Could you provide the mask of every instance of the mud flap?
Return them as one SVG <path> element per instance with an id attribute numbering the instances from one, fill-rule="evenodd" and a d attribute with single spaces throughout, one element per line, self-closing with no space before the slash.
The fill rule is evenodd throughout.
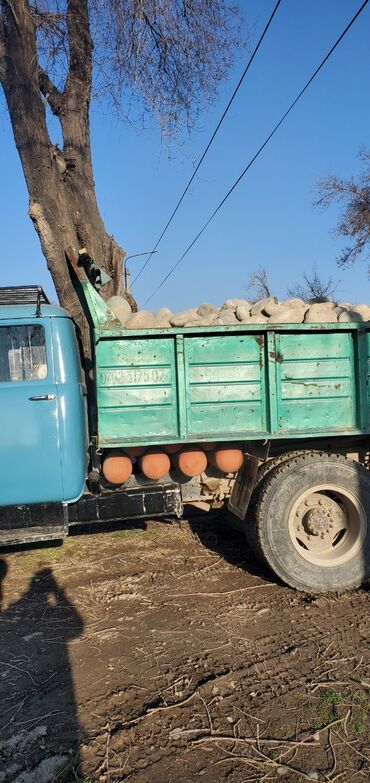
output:
<path id="1" fill-rule="evenodd" d="M 266 461 L 269 451 L 270 444 L 267 442 L 251 444 L 247 454 L 246 452 L 243 465 L 236 477 L 228 504 L 228 510 L 241 520 L 245 518 L 253 490 L 255 489 L 258 468 L 260 461 Z"/>

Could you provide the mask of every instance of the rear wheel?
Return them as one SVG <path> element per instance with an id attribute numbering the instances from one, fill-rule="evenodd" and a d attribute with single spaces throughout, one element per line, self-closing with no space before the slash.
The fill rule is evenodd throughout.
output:
<path id="1" fill-rule="evenodd" d="M 265 560 L 261 554 L 257 538 L 257 530 L 254 523 L 256 500 L 259 495 L 259 490 L 262 483 L 266 481 L 266 476 L 283 463 L 297 456 L 302 454 L 302 451 L 292 450 L 274 456 L 260 465 L 258 470 L 256 484 L 247 513 L 246 521 L 238 520 L 239 524 L 239 529 L 243 529 L 245 533 L 249 547 L 253 553 L 260 559 Z"/>
<path id="2" fill-rule="evenodd" d="M 370 577 L 370 534 L 368 520 L 370 509 L 370 475 L 363 466 L 338 455 L 313 453 L 300 455 L 283 462 L 266 476 L 258 488 L 253 506 L 253 515 L 247 519 L 247 537 L 255 553 L 285 582 L 295 588 L 309 592 L 340 591 L 358 586 Z"/>

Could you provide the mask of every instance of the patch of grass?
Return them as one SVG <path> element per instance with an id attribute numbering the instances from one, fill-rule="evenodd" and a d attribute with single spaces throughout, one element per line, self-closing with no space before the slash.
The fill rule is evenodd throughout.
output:
<path id="1" fill-rule="evenodd" d="M 367 733 L 370 720 L 370 699 L 363 691 L 355 688 L 352 692 L 344 693 L 340 690 L 330 689 L 325 690 L 317 703 L 306 705 L 313 721 L 315 728 L 319 729 L 337 719 L 344 718 L 347 710 L 351 707 L 351 715 L 348 724 L 348 730 L 353 737 L 361 738 Z"/>
<path id="2" fill-rule="evenodd" d="M 353 693 L 351 700 L 352 700 L 353 708 L 352 717 L 350 723 L 350 729 L 353 735 L 360 737 L 364 736 L 369 731 L 370 717 L 370 701 L 367 695 L 361 691 L 357 691 Z"/>
<path id="3" fill-rule="evenodd" d="M 316 728 L 319 729 L 331 722 L 336 720 L 342 716 L 342 712 L 337 710 L 343 702 L 344 700 L 343 694 L 339 691 L 331 689 L 328 689 L 323 692 L 319 702 L 313 705 L 310 705 L 309 709 Z"/>
<path id="4" fill-rule="evenodd" d="M 76 756 L 71 758 L 71 759 L 60 766 L 57 770 L 55 774 L 55 780 L 59 783 L 92 783 L 91 780 L 79 774 L 79 762 Z"/>
<path id="5" fill-rule="evenodd" d="M 156 537 L 162 532 L 162 528 L 158 525 L 152 525 L 145 529 L 137 528 L 120 530 L 113 533 L 114 537 L 120 540 L 131 540 L 137 538 L 141 538 Z"/>
<path id="6" fill-rule="evenodd" d="M 59 543 L 53 546 L 44 546 L 40 545 L 30 549 L 18 553 L 17 558 L 23 567 L 26 566 L 42 565 L 61 560 L 72 552 L 71 551 L 76 545 L 76 541 L 66 538 L 61 545 Z"/>
<path id="7" fill-rule="evenodd" d="M 277 759 L 281 754 L 281 750 L 277 748 L 271 748 L 266 751 L 266 755 L 268 755 L 273 761 Z"/>

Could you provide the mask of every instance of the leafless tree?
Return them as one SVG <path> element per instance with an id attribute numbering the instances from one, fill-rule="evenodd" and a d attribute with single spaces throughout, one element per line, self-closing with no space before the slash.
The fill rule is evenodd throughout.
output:
<path id="1" fill-rule="evenodd" d="M 343 267 L 361 258 L 365 258 L 370 244 L 370 150 L 365 148 L 360 150 L 359 157 L 362 163 L 362 172 L 357 181 L 353 178 L 349 179 L 343 179 L 333 175 L 328 176 L 320 181 L 318 185 L 319 197 L 314 204 L 325 208 L 335 202 L 341 202 L 344 206 L 343 212 L 336 229 L 338 234 L 348 238 L 350 242 L 343 250 L 338 260 L 339 267 Z"/>
<path id="2" fill-rule="evenodd" d="M 268 278 L 268 274 L 266 268 L 261 265 L 255 271 L 251 273 L 246 286 L 246 290 L 252 292 L 253 295 L 256 301 L 260 299 L 267 298 L 271 296 L 271 292 L 270 285 Z"/>
<path id="3" fill-rule="evenodd" d="M 289 297 L 296 297 L 313 303 L 317 303 L 331 301 L 337 289 L 339 282 L 330 277 L 326 279 L 321 278 L 317 271 L 313 270 L 311 273 L 304 273 L 302 282 L 297 282 L 287 289 L 287 293 Z"/>
<path id="4" fill-rule="evenodd" d="M 199 113 L 214 97 L 221 81 L 227 72 L 242 38 L 243 23 L 239 7 L 228 0 L 82 0 L 0 0 L 0 78 L 29 194 L 29 214 L 37 232 L 61 302 L 76 316 L 80 315 L 80 307 L 71 285 L 65 259 L 65 248 L 85 246 L 92 257 L 111 275 L 113 282 L 106 287 L 106 296 L 122 291 L 122 263 L 124 251 L 106 231 L 97 203 L 94 186 L 89 120 L 91 98 L 99 98 L 131 122 L 137 120 L 140 114 L 150 111 L 160 123 L 163 130 L 170 132 L 179 126 L 188 128 L 198 119 Z M 52 141 L 48 125 L 49 111 L 59 120 L 62 142 L 60 147 Z"/>

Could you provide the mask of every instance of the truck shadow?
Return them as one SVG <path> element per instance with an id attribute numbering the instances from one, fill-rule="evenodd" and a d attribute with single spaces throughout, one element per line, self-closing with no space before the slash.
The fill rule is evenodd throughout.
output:
<path id="1" fill-rule="evenodd" d="M 221 512 L 197 512 L 186 513 L 186 518 L 192 531 L 203 545 L 207 549 L 216 553 L 230 564 L 243 570 L 249 574 L 270 582 L 275 580 L 278 584 L 282 584 L 276 576 L 258 560 L 248 546 L 243 530 L 239 527 L 232 526 L 225 515 Z"/>
<path id="2" fill-rule="evenodd" d="M 83 620 L 55 579 L 51 569 L 46 568 L 37 572 L 31 580 L 28 589 L 19 599 L 0 612 L 0 637 L 1 649 L 0 672 L 0 703 L 2 708 L 0 722 L 0 780 L 10 783 L 29 771 L 33 780 L 50 780 L 63 774 L 63 780 L 76 779 L 80 761 L 80 730 L 77 714 L 75 692 L 67 644 L 80 636 L 83 630 Z M 5 561 L 0 559 L 0 583 L 4 580 L 7 570 Z M 3 593 L 0 584 L 0 595 L 2 599 Z"/>

